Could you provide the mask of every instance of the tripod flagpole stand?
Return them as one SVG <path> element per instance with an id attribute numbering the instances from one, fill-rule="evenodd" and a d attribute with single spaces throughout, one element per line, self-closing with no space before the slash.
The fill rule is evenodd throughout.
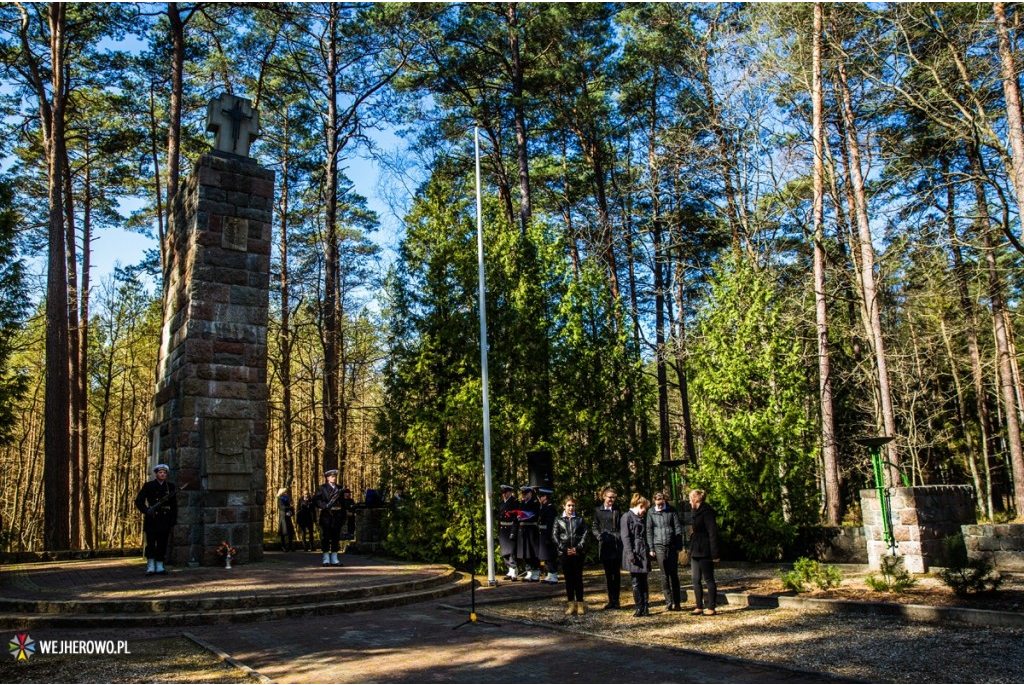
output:
<path id="1" fill-rule="evenodd" d="M 501 624 L 478 619 L 475 607 L 475 589 L 476 585 L 475 572 L 477 561 L 476 553 L 475 518 L 471 517 L 470 522 L 471 532 L 470 551 L 471 591 L 471 604 L 469 618 L 457 625 L 452 627 L 453 630 L 460 628 L 468 624 L 476 624 L 480 623 L 493 626 L 497 626 Z"/>

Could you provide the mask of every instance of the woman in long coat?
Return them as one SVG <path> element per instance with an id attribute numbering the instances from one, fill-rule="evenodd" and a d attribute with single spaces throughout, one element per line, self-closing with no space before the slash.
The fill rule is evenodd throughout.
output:
<path id="1" fill-rule="evenodd" d="M 295 511 L 290 498 L 288 488 L 281 487 L 278 492 L 278 532 L 281 539 L 281 548 L 283 552 L 294 551 L 294 543 L 295 531 L 293 521 Z"/>
<path id="2" fill-rule="evenodd" d="M 623 544 L 622 563 L 623 568 L 630 573 L 635 609 L 634 617 L 649 616 L 649 596 L 648 577 L 650 566 L 649 550 L 646 539 L 644 517 L 651 502 L 637 493 L 633 493 L 631 500 L 631 509 L 622 516 L 620 526 L 621 539 Z"/>

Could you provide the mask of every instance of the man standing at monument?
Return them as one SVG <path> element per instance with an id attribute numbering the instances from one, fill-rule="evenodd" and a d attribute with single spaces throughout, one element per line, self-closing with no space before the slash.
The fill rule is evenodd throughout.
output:
<path id="1" fill-rule="evenodd" d="M 509 580 L 514 581 L 518 580 L 518 568 L 516 558 L 516 540 L 517 520 L 515 511 L 518 509 L 519 503 L 515 496 L 513 485 L 500 484 L 502 501 L 499 505 L 498 513 L 500 553 L 507 566 L 507 576 Z"/>
<path id="2" fill-rule="evenodd" d="M 147 561 L 146 576 L 167 574 L 164 564 L 166 558 L 168 537 L 177 520 L 176 486 L 167 480 L 169 467 L 162 463 L 154 467 L 155 478 L 142 486 L 135 500 L 136 507 L 144 516 L 143 530 L 146 538 L 145 554 Z"/>
<path id="3" fill-rule="evenodd" d="M 338 556 L 342 528 L 346 523 L 346 507 L 341 489 L 337 485 L 338 469 L 325 470 L 325 483 L 320 486 L 313 498 L 314 504 L 320 511 L 319 523 L 321 530 L 321 536 L 323 559 L 322 566 L 342 566 Z"/>

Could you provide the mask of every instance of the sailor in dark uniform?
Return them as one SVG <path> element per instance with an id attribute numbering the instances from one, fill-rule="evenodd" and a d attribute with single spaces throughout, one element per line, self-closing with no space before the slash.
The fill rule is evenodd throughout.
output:
<path id="1" fill-rule="evenodd" d="M 551 583 L 558 583 L 558 548 L 552 536 L 554 521 L 558 514 L 556 507 L 551 501 L 552 490 L 544 488 L 537 488 L 538 498 L 540 502 L 539 527 L 539 551 L 538 558 L 544 565 L 547 572 L 544 582 Z"/>
<path id="2" fill-rule="evenodd" d="M 342 566 L 338 556 L 341 532 L 347 518 L 346 506 L 342 491 L 337 485 L 338 469 L 331 469 L 324 472 L 326 482 L 318 489 L 313 498 L 314 506 L 320 511 L 319 522 L 320 526 L 323 558 L 322 566 Z"/>
<path id="3" fill-rule="evenodd" d="M 538 581 L 540 572 L 538 555 L 540 542 L 539 521 L 540 506 L 535 497 L 533 486 L 521 486 L 521 499 L 519 505 L 520 515 L 518 516 L 517 545 L 516 552 L 518 557 L 524 561 L 525 571 L 520 575 L 520 579 L 534 582 Z"/>
<path id="4" fill-rule="evenodd" d="M 517 571 L 515 535 L 517 527 L 517 519 L 514 511 L 518 509 L 519 503 L 515 496 L 513 485 L 500 485 L 502 499 L 498 509 L 499 537 L 500 553 L 508 569 L 506 576 L 513 581 L 518 579 Z"/>
<path id="5" fill-rule="evenodd" d="M 167 574 L 164 564 L 166 557 L 168 537 L 177 520 L 176 486 L 167 480 L 169 469 L 168 465 L 161 463 L 152 468 L 156 477 L 142 486 L 135 500 L 136 507 L 144 516 L 143 528 L 146 539 L 145 555 L 147 560 L 146 576 Z"/>

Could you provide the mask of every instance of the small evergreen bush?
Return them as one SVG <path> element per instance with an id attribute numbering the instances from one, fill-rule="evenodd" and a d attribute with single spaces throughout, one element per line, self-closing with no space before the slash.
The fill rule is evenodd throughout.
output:
<path id="1" fill-rule="evenodd" d="M 992 562 L 986 558 L 974 559 L 969 559 L 962 534 L 957 534 L 943 539 L 943 544 L 946 560 L 946 568 L 939 572 L 940 579 L 958 596 L 964 596 L 971 593 L 983 592 L 997 589 L 1002 582 L 1002 578 L 994 569 Z"/>
<path id="2" fill-rule="evenodd" d="M 903 567 L 903 557 L 891 555 L 881 558 L 881 579 L 872 574 L 865 579 L 865 583 L 873 590 L 879 592 L 901 593 L 917 584 L 917 580 Z"/>
<path id="3" fill-rule="evenodd" d="M 789 572 L 779 572 L 783 585 L 786 589 L 799 593 L 806 592 L 808 583 L 813 583 L 820 589 L 825 590 L 839 585 L 842 580 L 842 572 L 835 566 L 821 564 L 817 561 L 802 557 L 794 562 L 793 570 Z"/>

